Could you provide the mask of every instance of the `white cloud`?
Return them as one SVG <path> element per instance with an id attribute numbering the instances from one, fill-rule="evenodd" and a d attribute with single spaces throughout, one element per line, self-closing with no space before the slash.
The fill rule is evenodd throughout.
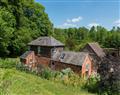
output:
<path id="1" fill-rule="evenodd" d="M 120 27 L 120 24 L 116 25 L 119 27 Z"/>
<path id="2" fill-rule="evenodd" d="M 119 24 L 120 24 L 120 19 L 119 19 L 114 22 L 114 23 Z"/>
<path id="3" fill-rule="evenodd" d="M 113 23 L 117 25 L 115 26 L 119 26 L 120 28 L 120 19 L 117 20 Z"/>
<path id="4" fill-rule="evenodd" d="M 67 19 L 62 25 L 58 25 L 57 28 L 67 28 L 74 27 L 78 27 L 77 24 L 79 22 L 83 19 L 81 16 L 78 17 L 70 19 Z"/>
<path id="5" fill-rule="evenodd" d="M 69 19 L 67 19 L 66 22 L 71 23 L 71 20 Z"/>
<path id="6" fill-rule="evenodd" d="M 76 24 L 66 23 L 66 22 L 61 25 L 57 26 L 57 28 L 68 28 L 73 27 L 77 27 L 77 25 Z"/>
<path id="7" fill-rule="evenodd" d="M 83 18 L 80 16 L 75 18 L 69 19 L 68 18 L 66 22 L 69 23 L 75 23 L 80 22 Z"/>
<path id="8" fill-rule="evenodd" d="M 88 28 L 89 27 L 95 26 L 95 27 L 100 25 L 100 24 L 93 22 L 95 23 L 92 23 L 88 24 Z"/>

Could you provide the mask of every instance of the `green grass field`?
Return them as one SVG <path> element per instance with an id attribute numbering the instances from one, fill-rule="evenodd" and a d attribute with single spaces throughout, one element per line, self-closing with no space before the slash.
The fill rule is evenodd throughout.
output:
<path id="1" fill-rule="evenodd" d="M 80 89 L 80 87 L 68 86 L 67 86 L 63 84 L 58 82 L 56 83 L 53 81 L 48 80 L 44 79 L 41 78 L 35 75 L 30 74 L 16 70 L 15 68 L 10 68 L 4 69 L 6 68 L 0 68 L 0 95 L 94 95 L 96 94 L 87 93 L 89 92 Z"/>

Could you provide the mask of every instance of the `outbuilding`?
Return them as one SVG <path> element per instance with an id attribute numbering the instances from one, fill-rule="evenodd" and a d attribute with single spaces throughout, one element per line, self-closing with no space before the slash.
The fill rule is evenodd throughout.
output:
<path id="1" fill-rule="evenodd" d="M 56 55 L 55 53 L 51 60 L 51 64 L 50 66 L 53 70 L 57 70 L 59 71 L 63 69 L 70 68 L 76 73 L 81 74 L 83 76 L 89 76 L 91 75 L 93 71 L 92 66 L 92 59 L 90 57 L 88 53 L 82 52 L 77 52 L 67 51 L 64 51 L 60 52 L 56 52 Z"/>
<path id="2" fill-rule="evenodd" d="M 98 67 L 101 62 L 101 61 L 106 55 L 104 51 L 97 42 L 94 42 L 90 43 L 86 44 L 86 45 L 81 51 L 81 52 L 85 52 L 89 54 L 92 59 L 94 64 L 93 63 L 93 68 L 96 73 L 98 68 Z"/>

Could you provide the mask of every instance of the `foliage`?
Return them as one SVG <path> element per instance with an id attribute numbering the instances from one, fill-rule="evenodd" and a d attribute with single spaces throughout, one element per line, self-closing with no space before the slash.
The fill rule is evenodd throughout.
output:
<path id="1" fill-rule="evenodd" d="M 11 39 L 13 35 L 12 35 L 14 31 L 14 27 L 13 29 L 15 22 L 16 24 L 14 16 L 11 14 L 13 13 L 11 13 L 7 10 L 4 8 L 2 9 L 0 9 L 0 39 L 1 37 L 0 42 L 0 51 L 1 55 L 8 54 L 9 52 L 7 48 L 8 47 L 10 43 L 10 39 Z"/>
<path id="2" fill-rule="evenodd" d="M 87 81 L 86 83 L 83 87 L 83 88 L 88 90 L 88 92 L 95 93 L 99 93 L 99 88 L 100 76 L 98 75 L 94 76 L 93 74 Z"/>
<path id="3" fill-rule="evenodd" d="M 117 28 L 113 27 L 114 28 L 110 30 L 110 31 L 105 28 L 101 26 L 93 27 L 95 26 L 91 27 L 91 29 L 88 29 L 84 27 L 76 28 L 61 29 L 57 28 L 54 29 L 54 34 L 53 36 L 57 39 L 63 42 L 67 46 L 69 50 L 80 51 L 80 49 L 84 47 L 87 44 L 85 43 L 92 42 L 99 42 L 99 43 L 102 47 L 109 48 L 114 48 L 119 49 L 120 45 L 120 29 L 118 26 Z"/>
<path id="4" fill-rule="evenodd" d="M 53 79 L 55 76 L 55 72 L 54 72 L 48 68 L 44 68 L 44 69 L 41 73 L 40 75 L 41 77 L 46 79 L 49 80 Z"/>
<path id="5" fill-rule="evenodd" d="M 102 63 L 101 63 L 99 68 L 98 71 L 100 75 L 100 79 L 99 88 L 100 86 L 99 90 L 100 88 L 100 94 L 103 95 L 120 95 L 120 71 L 119 73 L 120 67 L 120 60 L 119 56 L 117 59 L 117 57 L 107 56 L 107 57 L 103 59 Z"/>
<path id="6" fill-rule="evenodd" d="M 33 74 L 39 76 L 44 79 L 50 80 L 55 82 L 59 82 L 65 85 L 70 85 L 71 86 L 78 87 L 82 88 L 86 83 L 87 81 L 83 78 L 80 76 L 76 74 L 69 68 L 64 69 L 61 71 L 54 71 L 49 68 L 45 67 L 44 66 L 40 67 L 40 71 L 38 71 L 38 67 L 36 70 L 31 69 L 28 67 L 21 64 L 17 64 L 17 69 L 22 71 L 26 71 L 25 72 Z"/>
<path id="7" fill-rule="evenodd" d="M 49 19 L 47 14 L 45 12 L 45 8 L 41 4 L 37 3 L 33 0 L 0 0 L 0 56 L 13 55 L 19 55 L 23 53 L 26 49 L 26 44 L 33 39 L 34 39 L 40 36 L 47 36 L 51 34 L 52 34 L 52 28 L 53 26 Z"/>
<path id="8" fill-rule="evenodd" d="M 2 57 L 9 55 L 9 56 L 14 55 L 21 55 L 27 48 L 27 43 L 36 38 L 40 36 L 48 36 L 52 35 L 53 36 L 57 39 L 64 43 L 67 47 L 66 49 L 77 51 L 81 51 L 79 50 L 84 47 L 87 42 L 90 42 L 95 41 L 99 42 L 101 46 L 109 48 L 115 48 L 119 49 L 120 45 L 120 27 L 115 28 L 114 26 L 110 31 L 105 28 L 101 26 L 94 27 L 94 26 L 89 29 L 88 29 L 85 27 L 74 28 L 62 29 L 56 29 L 58 28 L 53 29 L 53 25 L 50 21 L 47 14 L 45 12 L 45 8 L 41 4 L 37 3 L 33 0 L 0 0 L 0 52 Z M 54 33 L 53 31 L 54 29 Z"/>
<path id="9" fill-rule="evenodd" d="M 44 69 L 41 73 L 40 75 L 39 73 L 39 76 L 45 79 L 57 82 L 63 83 L 64 85 L 68 85 L 76 87 L 80 87 L 81 88 L 85 85 L 86 81 L 87 80 L 85 80 L 78 75 L 73 72 L 70 68 L 63 69 L 62 71 L 54 71 L 48 68 L 44 68 Z"/>
<path id="10" fill-rule="evenodd" d="M 48 68 L 42 67 L 43 68 L 42 71 L 38 72 L 35 72 L 33 69 L 32 71 L 24 65 L 20 64 L 18 59 L 12 59 L 8 58 L 10 59 L 2 59 L 0 60 L 2 64 L 2 70 L 0 66 L 0 74 L 0 93 L 1 91 L 0 95 L 4 95 L 9 94 L 11 95 L 12 92 L 12 94 L 23 93 L 21 92 L 25 93 L 22 95 L 26 95 L 27 92 L 28 94 L 28 90 L 32 89 L 33 91 L 33 93 L 35 93 L 33 88 L 33 84 L 36 85 L 39 83 L 39 79 L 43 81 L 47 80 L 49 81 L 48 85 L 46 82 L 46 86 L 50 87 L 49 86 L 50 83 L 54 83 L 59 85 L 63 85 L 63 87 L 74 90 L 73 93 L 76 90 L 77 91 L 76 94 L 79 95 L 78 92 L 83 95 L 85 91 L 85 95 L 89 95 L 89 94 L 86 90 L 84 91 L 83 87 L 84 87 L 87 81 L 79 76 L 80 75 L 75 74 L 70 68 L 65 69 L 60 72 L 61 71 L 54 71 Z M 32 82 L 27 82 L 26 86 L 24 85 L 27 80 L 24 79 L 27 79 L 23 77 L 26 77 Z M 15 90 L 17 89 L 16 87 L 18 86 L 21 85 L 21 87 L 25 87 L 24 89 L 20 88 L 19 90 Z M 60 86 L 55 86 L 58 88 L 55 88 L 57 91 L 55 95 L 56 95 L 59 90 L 57 90 Z M 37 91 L 38 92 L 40 93 L 41 85 Z M 64 94 L 62 95 L 66 95 L 67 91 L 63 91 Z M 31 80 L 33 78 L 37 79 L 38 80 L 36 83 L 36 80 Z M 47 88 L 51 91 L 53 90 L 53 89 Z M 29 78 L 26 76 L 31 76 L 31 78 Z M 32 88 L 30 88 L 30 85 L 32 85 Z M 61 91 L 61 89 L 59 93 L 63 93 Z M 15 66 L 15 64 L 17 69 L 16 71 Z M 23 82 L 21 83 L 23 84 L 19 84 L 19 83 Z M 41 84 L 40 82 L 39 86 Z M 46 91 L 45 93 L 47 93 Z M 92 95 L 91 93 L 90 95 Z M 15 89 L 14 87 L 15 86 Z M 72 93 L 70 94 L 71 95 Z"/>

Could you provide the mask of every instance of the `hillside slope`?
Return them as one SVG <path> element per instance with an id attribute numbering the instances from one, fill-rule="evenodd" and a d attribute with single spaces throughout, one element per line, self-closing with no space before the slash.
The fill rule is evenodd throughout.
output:
<path id="1" fill-rule="evenodd" d="M 79 89 L 79 88 L 72 87 L 70 86 L 66 86 L 62 84 L 53 82 L 48 80 L 43 79 L 34 75 L 28 74 L 24 72 L 21 72 L 15 69 L 1 69 L 0 67 L 0 95 L 7 95 L 5 94 L 10 95 L 92 95 L 94 94 L 90 94 L 84 91 Z"/>

